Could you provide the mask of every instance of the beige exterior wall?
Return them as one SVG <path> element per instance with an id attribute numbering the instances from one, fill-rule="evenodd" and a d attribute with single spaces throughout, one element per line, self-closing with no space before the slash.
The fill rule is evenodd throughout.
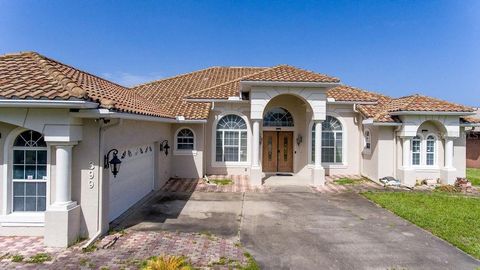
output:
<path id="1" fill-rule="evenodd" d="M 173 140 L 171 145 L 172 147 L 171 176 L 177 178 L 200 178 L 204 176 L 204 163 L 203 165 L 205 154 L 205 139 L 204 132 L 206 128 L 206 124 L 173 124 L 171 129 L 172 131 L 172 135 Z M 194 151 L 182 151 L 176 149 L 176 135 L 182 128 L 187 128 L 193 131 L 194 135 Z"/>

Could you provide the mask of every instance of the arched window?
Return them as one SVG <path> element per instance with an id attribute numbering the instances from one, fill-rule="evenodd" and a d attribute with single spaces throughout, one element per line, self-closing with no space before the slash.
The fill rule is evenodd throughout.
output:
<path id="1" fill-rule="evenodd" d="M 47 147 L 43 135 L 37 132 L 29 130 L 22 133 L 15 139 L 13 146 L 13 171 L 12 175 L 13 189 L 13 211 L 46 211 L 46 193 L 47 171 Z"/>
<path id="2" fill-rule="evenodd" d="M 331 116 L 327 116 L 325 121 L 322 124 L 322 153 L 321 155 L 322 159 L 321 161 L 325 163 L 343 163 L 343 130 L 342 126 L 340 122 L 337 118 Z M 312 127 L 312 161 L 315 162 L 315 124 Z"/>
<path id="3" fill-rule="evenodd" d="M 217 125 L 216 130 L 216 162 L 242 162 L 247 161 L 247 126 L 244 120 L 240 116 L 231 114 L 225 116 L 220 119 Z"/>
<path id="4" fill-rule="evenodd" d="M 271 109 L 264 115 L 263 122 L 263 126 L 268 127 L 293 127 L 294 123 L 292 115 L 285 109 L 280 107 L 276 107 Z"/>
<path id="5" fill-rule="evenodd" d="M 420 165 L 421 161 L 421 140 L 420 136 L 416 135 L 412 140 L 411 148 L 412 156 L 412 165 Z"/>
<path id="6" fill-rule="evenodd" d="M 435 136 L 431 135 L 429 135 L 426 140 L 426 165 L 432 166 L 435 165 L 436 147 L 436 140 Z"/>
<path id="7" fill-rule="evenodd" d="M 194 135 L 193 131 L 187 128 L 184 128 L 179 131 L 178 130 L 177 137 L 176 141 L 177 143 L 177 147 L 176 145 L 177 150 L 194 150 Z"/>

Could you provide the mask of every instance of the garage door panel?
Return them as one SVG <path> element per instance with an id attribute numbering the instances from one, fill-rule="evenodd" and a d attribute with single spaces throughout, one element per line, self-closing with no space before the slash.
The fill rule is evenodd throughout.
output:
<path id="1" fill-rule="evenodd" d="M 153 190 L 154 166 L 153 144 L 149 144 L 123 149 L 119 149 L 120 160 L 122 161 L 119 173 L 115 179 L 112 174 L 110 177 L 110 197 L 109 201 L 110 205 L 109 217 L 109 221 L 113 220 Z"/>

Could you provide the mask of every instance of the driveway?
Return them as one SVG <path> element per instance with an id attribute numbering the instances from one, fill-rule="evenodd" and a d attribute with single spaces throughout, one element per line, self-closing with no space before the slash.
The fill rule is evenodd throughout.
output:
<path id="1" fill-rule="evenodd" d="M 242 244 L 254 257 L 263 269 L 470 269 L 480 268 L 480 262 L 442 240 L 377 206 L 355 193 L 327 194 L 314 193 L 309 189 L 283 187 L 273 190 L 269 193 L 218 193 L 196 192 L 191 194 L 181 193 L 166 193 L 156 197 L 121 223 L 132 230 L 147 231 L 162 230 L 211 233 L 234 239 L 239 236 Z"/>

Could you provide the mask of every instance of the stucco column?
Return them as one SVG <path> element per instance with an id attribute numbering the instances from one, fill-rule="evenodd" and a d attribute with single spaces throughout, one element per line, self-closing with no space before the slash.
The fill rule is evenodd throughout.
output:
<path id="1" fill-rule="evenodd" d="M 444 167 L 447 169 L 453 169 L 453 139 L 449 137 L 446 137 L 445 140 L 445 163 Z"/>
<path id="2" fill-rule="evenodd" d="M 55 173 L 55 200 L 53 204 L 48 207 L 45 213 L 45 225 L 44 242 L 46 246 L 61 247 L 66 247 L 75 242 L 78 238 L 80 230 L 80 207 L 76 202 L 72 201 L 71 192 L 72 158 L 72 150 L 74 143 L 60 143 L 58 144 L 54 144 L 56 156 Z"/>
<path id="3" fill-rule="evenodd" d="M 252 160 L 252 167 L 259 167 L 259 163 L 260 143 L 260 137 L 259 122 L 261 122 L 257 119 L 258 120 L 254 120 L 253 125 L 253 136 L 252 151 L 253 155 Z"/>
<path id="4" fill-rule="evenodd" d="M 322 142 L 322 121 L 316 121 L 314 122 L 315 128 L 315 162 L 314 167 L 312 173 L 312 184 L 315 186 L 324 186 L 325 184 L 325 172 L 321 164 Z"/>
<path id="5" fill-rule="evenodd" d="M 411 168 L 410 157 L 411 152 L 410 151 L 411 147 L 411 143 L 412 137 L 403 137 L 403 148 L 402 161 L 403 159 L 402 166 L 404 168 Z"/>
<path id="6" fill-rule="evenodd" d="M 72 207 L 76 205 L 76 202 L 72 202 L 71 197 L 71 178 L 72 156 L 72 152 L 73 144 L 67 144 L 65 145 L 56 145 L 56 166 L 55 189 L 55 200 L 52 207 L 57 208 L 62 208 L 67 209 Z"/>
<path id="7" fill-rule="evenodd" d="M 260 164 L 260 119 L 252 119 L 253 123 L 252 132 L 252 164 L 250 170 L 250 181 L 252 186 L 261 186 L 262 184 L 262 170 Z"/>

